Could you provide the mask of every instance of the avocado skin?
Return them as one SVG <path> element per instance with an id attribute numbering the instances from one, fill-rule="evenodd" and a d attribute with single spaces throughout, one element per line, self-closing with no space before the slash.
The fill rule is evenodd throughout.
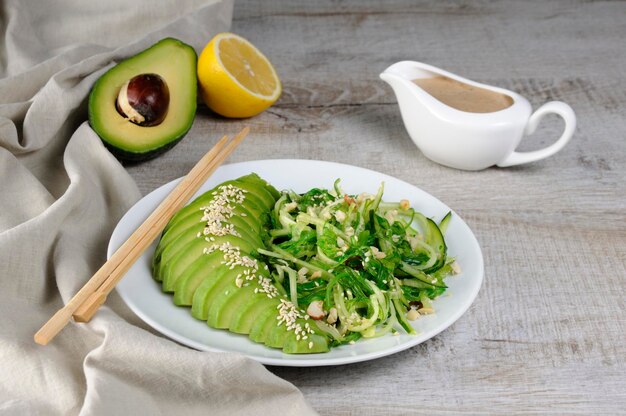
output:
<path id="1" fill-rule="evenodd" d="M 197 107 L 197 79 L 196 74 L 197 54 L 192 47 L 177 39 L 173 38 L 164 38 L 153 45 L 138 53 L 120 62 L 100 76 L 93 86 L 90 93 L 88 101 L 88 118 L 90 126 L 98 135 L 107 149 L 119 160 L 131 164 L 138 163 L 158 157 L 169 150 L 181 141 L 192 127 Z M 171 45 L 173 44 L 186 48 L 194 55 L 193 80 L 192 84 L 194 99 L 187 103 L 189 110 L 188 112 L 190 116 L 189 121 L 183 130 L 179 130 L 179 133 L 169 138 L 167 142 L 160 146 L 151 148 L 144 151 L 131 151 L 122 147 L 114 145 L 107 138 L 107 134 L 99 129 L 97 120 L 100 118 L 98 107 L 98 91 L 107 81 L 107 76 L 111 71 L 115 71 L 118 66 L 163 45 Z M 145 127 L 143 128 L 159 129 L 159 125 L 151 127 Z M 115 102 L 110 105 L 115 106 Z"/>
<path id="2" fill-rule="evenodd" d="M 147 161 L 155 158 L 165 153 L 181 141 L 186 134 L 186 133 L 173 141 L 161 147 L 142 153 L 130 152 L 114 146 L 101 138 L 101 140 L 105 146 L 118 160 L 122 161 L 124 165 L 131 165 Z"/>

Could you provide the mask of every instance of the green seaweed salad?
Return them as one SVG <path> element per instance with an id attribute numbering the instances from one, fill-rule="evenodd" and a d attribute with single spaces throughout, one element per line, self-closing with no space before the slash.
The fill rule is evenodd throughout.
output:
<path id="1" fill-rule="evenodd" d="M 459 270 L 453 259 L 448 256 L 444 235 L 451 216 L 449 211 L 438 224 L 411 207 L 409 201 L 387 202 L 382 201 L 384 183 L 375 194 L 346 195 L 341 189 L 338 179 L 331 190 L 314 188 L 303 194 L 283 190 L 272 211 L 267 249 L 259 249 L 259 253 L 270 267 L 276 284 L 295 305 L 308 313 L 319 329 L 330 337 L 332 345 L 351 343 L 358 339 L 378 337 L 389 333 L 398 334 L 397 329 L 401 326 L 408 334 L 416 334 L 409 322 L 434 311 L 430 301 L 446 291 L 445 278 Z"/>

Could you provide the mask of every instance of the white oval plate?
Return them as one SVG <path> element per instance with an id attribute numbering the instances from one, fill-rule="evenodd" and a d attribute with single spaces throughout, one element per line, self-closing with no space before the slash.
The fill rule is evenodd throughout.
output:
<path id="1" fill-rule="evenodd" d="M 129 307 L 144 321 L 159 332 L 185 345 L 200 350 L 238 352 L 267 365 L 292 366 L 320 366 L 345 364 L 369 360 L 389 355 L 406 349 L 432 338 L 456 321 L 469 307 L 477 295 L 483 279 L 483 259 L 478 242 L 466 223 L 454 213 L 445 236 L 449 255 L 456 258 L 462 269 L 462 274 L 445 279 L 449 287 L 446 293 L 434 301 L 435 314 L 422 317 L 412 323 L 419 335 L 413 336 L 402 333 L 398 336 L 389 335 L 374 339 L 362 339 L 352 345 L 341 346 L 323 354 L 289 355 L 250 341 L 246 336 L 209 328 L 205 322 L 194 319 L 190 313 L 190 308 L 174 306 L 171 295 L 163 293 L 152 277 L 150 266 L 156 243 L 149 247 L 117 286 L 117 291 Z M 336 178 L 341 178 L 342 189 L 351 195 L 363 192 L 375 193 L 380 183 L 385 182 L 384 201 L 408 199 L 417 210 L 438 221 L 451 209 L 429 194 L 410 184 L 381 173 L 353 166 L 322 161 L 302 160 L 263 160 L 231 164 L 220 167 L 202 187 L 194 197 L 229 179 L 255 172 L 279 189 L 292 189 L 300 193 L 314 187 L 331 188 Z M 141 199 L 122 218 L 113 232 L 108 249 L 108 258 L 118 248 L 172 190 L 180 179 L 162 186 Z"/>

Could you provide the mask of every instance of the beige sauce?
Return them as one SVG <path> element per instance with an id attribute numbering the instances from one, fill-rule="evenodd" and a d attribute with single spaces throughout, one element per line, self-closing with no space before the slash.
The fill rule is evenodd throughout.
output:
<path id="1" fill-rule="evenodd" d="M 514 103 L 511 97 L 488 90 L 463 83 L 447 77 L 440 76 L 440 77 L 416 79 L 413 82 L 442 103 L 461 111 L 476 113 L 487 113 L 499 111 L 509 107 Z"/>

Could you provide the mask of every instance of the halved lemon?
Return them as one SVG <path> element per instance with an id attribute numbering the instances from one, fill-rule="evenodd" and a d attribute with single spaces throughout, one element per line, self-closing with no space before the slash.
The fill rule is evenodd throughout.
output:
<path id="1" fill-rule="evenodd" d="M 201 95 L 206 105 L 215 112 L 226 117 L 237 118 L 244 118 L 253 116 L 263 111 L 272 105 L 280 96 L 282 89 L 280 81 L 272 65 L 265 55 L 247 40 L 232 33 L 225 32 L 217 35 L 208 43 L 200 55 L 197 70 Z"/>

